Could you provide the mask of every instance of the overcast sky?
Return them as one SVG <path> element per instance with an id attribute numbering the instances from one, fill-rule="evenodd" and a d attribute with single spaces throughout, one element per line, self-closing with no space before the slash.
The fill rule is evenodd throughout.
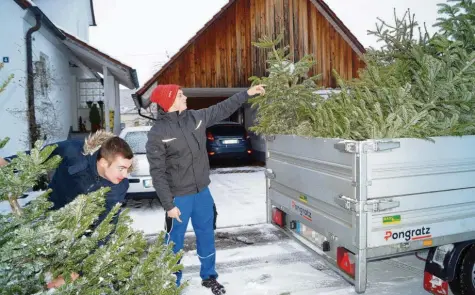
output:
<path id="1" fill-rule="evenodd" d="M 94 4 L 97 27 L 90 27 L 90 43 L 114 57 L 136 69 L 138 73 L 139 81 L 141 86 L 153 75 L 168 58 L 174 54 L 209 20 L 229 1 L 227 0 L 103 0 L 95 0 Z M 430 28 L 437 18 L 437 9 L 436 4 L 444 0 L 328 0 L 325 1 L 365 47 L 372 46 L 377 46 L 376 40 L 367 34 L 367 29 L 374 30 L 377 16 L 387 20 L 393 20 L 393 9 L 397 8 L 397 14 L 402 15 L 409 7 L 416 15 L 416 19 L 421 23 L 426 22 Z"/>

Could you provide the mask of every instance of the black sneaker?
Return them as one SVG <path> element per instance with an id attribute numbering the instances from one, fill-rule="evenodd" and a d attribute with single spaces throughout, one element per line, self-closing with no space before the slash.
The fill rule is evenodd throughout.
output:
<path id="1" fill-rule="evenodd" d="M 207 287 L 205 288 L 210 288 L 213 294 L 216 295 L 221 295 L 226 293 L 224 286 L 223 286 L 217 282 L 216 278 L 210 278 L 202 281 L 202 286 Z"/>

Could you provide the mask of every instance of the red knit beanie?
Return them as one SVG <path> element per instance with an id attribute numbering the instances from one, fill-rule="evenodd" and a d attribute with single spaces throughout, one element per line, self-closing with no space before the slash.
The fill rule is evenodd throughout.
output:
<path id="1" fill-rule="evenodd" d="M 151 102 L 157 103 L 165 112 L 169 112 L 168 111 L 173 104 L 177 95 L 178 91 L 181 88 L 177 85 L 173 84 L 168 84 L 166 85 L 158 85 L 153 91 L 151 95 Z"/>

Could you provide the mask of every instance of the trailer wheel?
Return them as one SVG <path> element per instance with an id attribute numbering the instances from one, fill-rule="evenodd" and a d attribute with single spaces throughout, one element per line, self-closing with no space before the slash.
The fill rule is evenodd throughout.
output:
<path id="1" fill-rule="evenodd" d="M 464 256 L 460 264 L 457 268 L 457 272 L 454 280 L 450 284 L 451 291 L 455 294 L 466 295 L 470 295 L 475 294 L 475 245 L 472 245 L 468 250 Z"/>

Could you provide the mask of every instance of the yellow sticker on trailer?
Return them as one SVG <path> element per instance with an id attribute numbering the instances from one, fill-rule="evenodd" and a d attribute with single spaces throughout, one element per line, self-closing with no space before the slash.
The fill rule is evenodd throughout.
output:
<path id="1" fill-rule="evenodd" d="M 392 216 L 384 216 L 383 219 L 383 224 L 399 224 L 401 221 L 401 215 L 394 215 Z"/>
<path id="2" fill-rule="evenodd" d="M 300 195 L 299 199 L 301 199 L 299 200 L 305 203 L 309 203 L 308 202 L 307 196 L 303 195 Z"/>

